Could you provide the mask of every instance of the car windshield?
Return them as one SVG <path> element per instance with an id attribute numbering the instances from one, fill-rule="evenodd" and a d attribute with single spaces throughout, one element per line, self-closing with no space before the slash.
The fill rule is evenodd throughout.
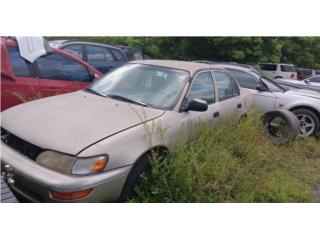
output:
<path id="1" fill-rule="evenodd" d="M 127 64 L 127 65 L 120 67 L 104 76 L 90 86 L 89 90 L 106 97 L 109 97 L 128 102 L 135 103 L 161 109 L 172 109 L 175 105 L 190 75 L 185 71 L 162 67 L 148 65 L 134 64 Z"/>
<path id="2" fill-rule="evenodd" d="M 269 79 L 262 76 L 261 79 L 267 86 L 270 91 L 273 92 L 283 92 L 287 90 L 287 89 L 284 88 L 279 85 L 273 81 Z"/>

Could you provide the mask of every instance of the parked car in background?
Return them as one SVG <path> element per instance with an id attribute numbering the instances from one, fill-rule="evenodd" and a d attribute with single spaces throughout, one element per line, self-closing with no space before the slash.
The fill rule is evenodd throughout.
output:
<path id="1" fill-rule="evenodd" d="M 128 60 L 128 61 L 141 60 L 145 59 L 146 58 L 143 53 L 141 49 L 137 48 L 130 47 L 121 45 L 115 45 L 118 47 L 123 50 Z"/>
<path id="2" fill-rule="evenodd" d="M 151 152 L 167 153 L 180 138 L 181 129 L 186 133 L 186 140 L 192 139 L 196 135 L 195 127 L 205 123 L 213 125 L 232 116 L 241 117 L 247 113 L 246 105 L 249 95 L 247 89 L 241 89 L 228 71 L 210 65 L 191 62 L 156 60 L 143 60 L 129 63 L 105 75 L 86 89 L 78 92 L 56 96 L 26 103 L 4 111 L 2 115 L 1 138 L 2 164 L 8 164 L 12 169 L 12 177 L 16 184 L 16 193 L 23 193 L 30 201 L 59 202 L 96 202 L 126 200 L 132 193 L 141 173 L 150 166 L 150 156 Z"/>
<path id="3" fill-rule="evenodd" d="M 297 79 L 299 80 L 302 80 L 310 77 L 313 76 L 313 71 L 312 69 L 298 68 L 297 71 L 297 77 L 298 75 Z"/>
<path id="4" fill-rule="evenodd" d="M 315 91 L 320 92 L 320 75 L 317 75 L 303 80 L 299 80 L 281 79 L 277 79 L 275 80 L 278 84 L 286 86 L 290 88 L 290 87 L 298 89 L 304 89 L 311 90 Z"/>
<path id="5" fill-rule="evenodd" d="M 285 109 L 294 113 L 300 122 L 300 130 L 302 135 L 307 136 L 319 133 L 320 129 L 320 94 L 317 92 L 307 90 L 297 89 L 296 90 L 283 88 L 275 82 L 265 77 L 251 67 L 246 67 L 233 64 L 213 64 L 216 66 L 228 70 L 237 80 L 241 87 L 249 90 L 253 97 L 253 101 L 257 108 L 264 113 L 276 109 Z"/>
<path id="6" fill-rule="evenodd" d="M 23 58 L 20 53 L 16 39 L 13 38 L 1 37 L 1 111 L 26 101 L 34 100 L 35 99 L 74 91 L 85 88 L 90 83 L 94 80 L 102 76 L 102 73 L 72 54 L 58 49 L 52 49 L 52 51 L 45 55 L 40 57 L 32 63 Z"/>
<path id="7" fill-rule="evenodd" d="M 137 60 L 143 60 L 144 56 L 141 49 L 126 46 L 118 45 L 105 44 L 92 42 L 71 40 L 54 40 L 48 42 L 51 47 L 59 48 L 67 51 L 76 55 L 103 73 L 106 73 L 130 61 Z"/>
<path id="8" fill-rule="evenodd" d="M 293 79 L 293 80 L 297 79 L 297 71 L 294 65 L 290 64 L 278 63 L 261 63 L 260 65 L 259 63 L 260 69 L 260 71 L 268 78 L 273 79 L 280 78 Z"/>

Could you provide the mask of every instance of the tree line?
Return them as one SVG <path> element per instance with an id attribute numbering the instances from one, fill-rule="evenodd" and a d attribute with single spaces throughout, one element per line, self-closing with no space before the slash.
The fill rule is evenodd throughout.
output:
<path id="1" fill-rule="evenodd" d="M 152 58 L 161 59 L 192 60 L 203 60 L 226 61 L 230 61 L 255 65 L 262 62 L 291 63 L 299 67 L 320 69 L 320 37 L 72 37 L 68 39 L 75 39 L 86 40 L 104 43 L 119 44 L 141 48 L 145 54 Z M 53 39 L 66 38 L 64 37 L 54 37 Z"/>

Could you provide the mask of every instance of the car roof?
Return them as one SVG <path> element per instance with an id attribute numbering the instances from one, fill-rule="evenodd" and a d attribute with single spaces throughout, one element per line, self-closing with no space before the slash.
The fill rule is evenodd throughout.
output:
<path id="1" fill-rule="evenodd" d="M 219 69 L 218 67 L 211 65 L 203 63 L 192 62 L 188 61 L 168 60 L 134 60 L 136 61 L 132 61 L 129 63 L 140 64 L 156 66 L 165 67 L 183 70 L 189 72 L 192 77 L 196 72 L 197 72 L 201 70 L 206 70 Z"/>
<path id="2" fill-rule="evenodd" d="M 60 48 L 64 46 L 64 45 L 79 44 L 85 44 L 99 46 L 111 48 L 119 50 L 121 50 L 121 48 L 116 45 L 101 43 L 87 41 L 75 40 L 64 40 L 60 39 L 62 40 L 54 40 L 48 41 L 49 45 L 53 47 Z"/>
<path id="3" fill-rule="evenodd" d="M 294 66 L 293 64 L 284 63 L 259 63 L 259 65 L 265 65 L 266 64 L 266 65 L 270 64 L 275 65 L 281 65 Z"/>

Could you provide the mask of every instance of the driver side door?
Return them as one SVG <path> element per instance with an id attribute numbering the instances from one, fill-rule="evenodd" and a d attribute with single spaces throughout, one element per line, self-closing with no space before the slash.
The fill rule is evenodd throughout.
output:
<path id="1" fill-rule="evenodd" d="M 210 124 L 211 127 L 220 117 L 219 105 L 216 101 L 215 90 L 213 79 L 210 71 L 205 71 L 197 74 L 194 79 L 190 88 L 184 100 L 184 104 L 188 104 L 191 100 L 196 99 L 200 99 L 206 101 L 208 105 L 208 109 L 204 112 L 190 111 L 180 113 L 181 120 L 184 127 L 185 127 L 188 138 L 189 141 L 195 138 L 199 133 L 202 124 Z"/>

